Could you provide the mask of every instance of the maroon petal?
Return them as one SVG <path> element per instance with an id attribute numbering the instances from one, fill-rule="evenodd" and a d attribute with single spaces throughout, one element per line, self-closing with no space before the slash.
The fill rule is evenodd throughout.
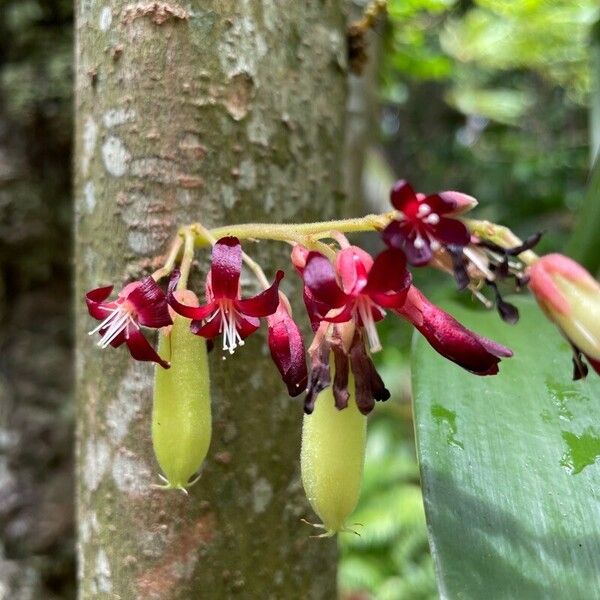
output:
<path id="1" fill-rule="evenodd" d="M 406 258 L 402 250 L 388 249 L 380 253 L 376 258 L 370 271 L 367 284 L 362 293 L 370 295 L 375 303 L 386 308 L 399 308 L 403 304 L 412 281 L 412 276 L 406 268 Z"/>
<path id="2" fill-rule="evenodd" d="M 309 374 L 306 394 L 304 404 L 304 413 L 311 414 L 314 409 L 314 405 L 318 395 L 321 391 L 331 385 L 331 381 L 329 365 L 329 358 L 330 344 L 325 341 L 311 354 L 311 366 Z"/>
<path id="3" fill-rule="evenodd" d="M 321 318 L 321 320 L 331 323 L 344 323 L 349 321 L 352 319 L 353 313 L 354 302 L 350 302 L 338 313 L 331 316 L 326 316 Z"/>
<path id="4" fill-rule="evenodd" d="M 241 338 L 245 339 L 259 328 L 260 324 L 260 320 L 258 318 L 250 316 L 238 315 L 238 318 L 236 320 L 237 330 Z"/>
<path id="5" fill-rule="evenodd" d="M 180 315 L 193 320 L 202 320 L 207 318 L 218 309 L 218 304 L 216 301 L 200 307 L 191 306 L 181 303 L 172 294 L 169 298 L 169 303 L 174 310 Z"/>
<path id="6" fill-rule="evenodd" d="M 238 297 L 239 281 L 242 264 L 242 250 L 238 238 L 234 237 L 224 237 L 217 241 L 212 250 L 211 271 L 211 277 L 212 291 L 215 299 L 224 298 L 234 299 Z"/>
<path id="7" fill-rule="evenodd" d="M 398 180 L 393 186 L 390 193 L 390 199 L 393 206 L 398 210 L 408 215 L 416 212 L 418 205 L 417 195 L 411 185 L 405 180 Z"/>
<path id="8" fill-rule="evenodd" d="M 311 324 L 313 332 L 316 332 L 321 322 L 322 316 L 327 313 L 327 306 L 322 303 L 318 303 L 312 296 L 309 290 L 305 287 L 303 287 L 303 299 Z"/>
<path id="9" fill-rule="evenodd" d="M 125 331 L 121 331 L 115 338 L 111 340 L 110 344 L 113 348 L 117 348 L 123 344 L 126 340 L 126 335 Z M 101 337 L 103 336 L 106 330 L 107 329 L 104 329 L 100 331 Z"/>
<path id="10" fill-rule="evenodd" d="M 278 293 L 279 284 L 284 275 L 283 271 L 279 270 L 276 274 L 273 284 L 267 289 L 255 296 L 244 300 L 234 300 L 234 306 L 242 314 L 253 317 L 264 317 L 272 314 L 276 311 L 279 304 L 279 291 Z"/>
<path id="11" fill-rule="evenodd" d="M 295 397 L 306 390 L 308 377 L 305 353 L 305 347 L 303 337 L 297 325 L 284 307 L 280 306 L 276 313 L 268 319 L 268 343 L 272 359 L 280 373 L 283 380 L 287 387 L 290 396 Z"/>
<path id="12" fill-rule="evenodd" d="M 366 352 L 363 341 L 357 336 L 356 336 L 350 349 L 350 364 L 355 380 L 355 390 L 357 407 L 362 414 L 366 415 L 370 413 L 374 407 L 375 401 L 387 401 L 390 397 L 390 393 L 386 388 L 371 359 Z"/>
<path id="13" fill-rule="evenodd" d="M 133 358 L 140 361 L 149 361 L 156 362 L 165 369 L 170 367 L 170 364 L 162 359 L 150 344 L 139 330 L 134 328 L 135 329 L 129 331 L 129 334 L 125 341 Z"/>
<path id="14" fill-rule="evenodd" d="M 130 302 L 134 307 L 137 315 L 137 319 L 140 324 L 147 327 L 158 328 L 173 324 L 168 311 L 167 297 L 152 277 L 148 276 L 141 281 L 126 297 L 126 301 Z"/>
<path id="15" fill-rule="evenodd" d="M 349 359 L 347 355 L 344 351 L 341 343 L 334 343 L 331 347 L 333 353 L 335 369 L 334 379 L 332 389 L 336 408 L 340 410 L 347 407 L 350 394 L 348 390 L 349 372 Z"/>
<path id="16" fill-rule="evenodd" d="M 458 206 L 458 201 L 455 199 L 454 192 L 442 192 L 437 194 L 433 194 L 426 197 L 423 202 L 430 206 L 432 212 L 441 215 L 452 213 Z"/>
<path id="17" fill-rule="evenodd" d="M 478 375 L 490 375 L 498 373 L 498 364 L 501 358 L 513 356 L 511 350 L 496 342 L 475 333 L 466 328 L 450 315 L 430 302 L 426 297 L 413 286 L 407 298 L 406 306 L 398 313 L 409 319 L 437 352 L 469 371 Z M 413 315 L 420 313 L 421 318 L 417 321 Z"/>
<path id="18" fill-rule="evenodd" d="M 315 252 L 311 252 L 308 256 L 303 275 L 304 282 L 314 300 L 325 305 L 330 309 L 335 308 L 339 308 L 347 302 L 347 297 L 338 285 L 334 268 L 330 261 L 322 254 Z"/>
<path id="19" fill-rule="evenodd" d="M 90 315 L 94 318 L 102 321 L 110 314 L 108 309 L 117 305 L 114 302 L 108 303 L 103 302 L 110 296 L 114 286 L 111 285 L 94 289 L 86 293 L 85 297 L 88 310 Z"/>
<path id="20" fill-rule="evenodd" d="M 409 263 L 414 266 L 423 266 L 429 263 L 433 255 L 431 248 L 428 241 L 422 237 L 423 243 L 419 247 L 415 246 L 415 241 L 416 235 L 413 235 L 409 240 L 408 238 L 403 248 L 403 250 Z"/>
<path id="21" fill-rule="evenodd" d="M 190 325 L 190 330 L 193 334 L 198 335 L 210 340 L 218 336 L 222 329 L 222 316 L 221 312 L 217 312 L 211 319 L 203 323 L 201 320 L 193 320 Z"/>
<path id="22" fill-rule="evenodd" d="M 585 355 L 587 360 L 592 367 L 596 373 L 600 375 L 600 361 L 598 360 L 592 359 L 589 355 Z"/>
<path id="23" fill-rule="evenodd" d="M 192 320 L 201 321 L 207 318 L 218 309 L 218 303 L 214 301 L 202 306 L 190 306 L 182 303 L 175 297 L 176 286 L 180 276 L 179 269 L 175 269 L 172 273 L 170 278 L 167 295 L 168 304 L 180 315 Z"/>
<path id="24" fill-rule="evenodd" d="M 396 220 L 392 220 L 385 228 L 382 232 L 381 236 L 384 242 L 388 247 L 396 249 L 402 249 L 409 234 L 412 226 L 407 227 L 407 223 Z"/>
<path id="25" fill-rule="evenodd" d="M 417 248 L 414 244 L 416 238 L 419 233 L 419 228 L 409 221 L 392 221 L 383 231 L 381 235 L 384 242 L 388 247 L 403 251 L 406 256 L 409 263 L 414 266 L 422 266 L 428 264 L 432 257 L 432 252 L 425 236 L 421 232 L 421 238 L 424 244 Z"/>
<path id="26" fill-rule="evenodd" d="M 470 241 L 470 234 L 466 226 L 461 221 L 454 219 L 442 217 L 437 225 L 430 227 L 436 239 L 445 244 L 451 244 L 461 246 L 467 246 Z"/>

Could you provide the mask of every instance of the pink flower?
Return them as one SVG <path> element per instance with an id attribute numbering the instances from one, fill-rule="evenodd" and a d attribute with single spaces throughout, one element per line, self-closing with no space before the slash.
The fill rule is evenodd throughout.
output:
<path id="1" fill-rule="evenodd" d="M 367 337 L 372 352 L 379 351 L 381 347 L 375 323 L 385 317 L 385 309 L 398 309 L 404 304 L 407 291 L 411 283 L 411 275 L 406 269 L 406 262 L 403 252 L 389 248 L 373 259 L 368 253 L 356 246 L 348 246 L 337 253 L 334 266 L 324 255 L 312 251 L 305 256 L 302 272 L 305 285 L 305 301 L 312 321 L 321 323 L 310 351 L 311 367 L 305 403 L 305 412 L 312 412 L 316 398 L 325 387 L 332 385 L 337 409 L 346 408 L 349 396 L 348 385 L 350 370 L 354 376 L 357 406 L 363 414 L 368 414 L 373 408 L 376 401 L 386 401 L 390 395 L 365 348 L 365 342 Z M 335 364 L 335 378 L 331 381 L 329 363 L 332 356 Z"/>
<path id="2" fill-rule="evenodd" d="M 274 313 L 279 305 L 278 286 L 284 275 L 282 271 L 277 271 L 274 283 L 267 289 L 255 296 L 247 299 L 240 299 L 240 278 L 242 263 L 242 250 L 238 239 L 234 237 L 225 237 L 217 241 L 212 251 L 211 269 L 206 282 L 206 304 L 198 307 L 189 306 L 178 301 L 173 292 L 179 277 L 178 271 L 172 275 L 168 293 L 168 301 L 175 311 L 183 316 L 192 320 L 190 327 L 191 332 L 211 340 L 222 333 L 223 350 L 232 354 L 236 347 L 244 344 L 244 340 L 260 326 L 259 317 L 265 317 Z"/>
<path id="3" fill-rule="evenodd" d="M 275 313 L 267 317 L 268 329 L 268 343 L 272 359 L 277 367 L 286 386 L 290 396 L 295 397 L 306 390 L 308 375 L 307 371 L 304 340 L 298 326 L 292 318 L 284 302 L 280 302 Z"/>
<path id="4" fill-rule="evenodd" d="M 389 247 L 401 250 L 405 253 L 410 264 L 416 266 L 422 266 L 430 262 L 434 252 L 447 245 L 463 247 L 468 245 L 470 241 L 469 231 L 461 221 L 448 217 L 467 211 L 478 203 L 475 199 L 459 192 L 447 191 L 431 195 L 417 194 L 407 181 L 401 180 L 395 183 L 391 191 L 391 203 L 401 214 L 400 220 L 394 220 L 382 231 L 382 238 Z"/>
<path id="5" fill-rule="evenodd" d="M 133 358 L 142 361 L 153 361 L 168 369 L 170 364 L 160 358 L 141 332 L 139 327 L 159 328 L 173 324 L 168 309 L 166 296 L 151 276 L 139 281 L 133 282 L 124 287 L 114 301 L 106 301 L 113 289 L 113 285 L 90 290 L 86 295 L 86 302 L 90 315 L 101 322 L 90 334 L 100 333 L 101 338 L 98 344 L 102 349 L 110 345 L 116 348 L 125 342 Z"/>
<path id="6" fill-rule="evenodd" d="M 571 344 L 574 354 L 574 380 L 586 377 L 587 369 L 581 358 L 582 353 L 596 372 L 600 374 L 600 285 L 581 265 L 569 258 L 560 254 L 550 254 L 539 259 L 530 269 L 529 286 L 541 307 L 550 320 L 556 324 L 564 336 Z"/>
<path id="7" fill-rule="evenodd" d="M 415 287 L 411 286 L 406 299 L 405 305 L 397 312 L 412 323 L 427 340 L 436 351 L 465 369 L 477 375 L 493 375 L 499 372 L 498 364 L 502 358 L 512 357 L 511 350 L 489 339 L 475 333 L 466 328 L 450 315 L 432 303 Z"/>
<path id="8" fill-rule="evenodd" d="M 352 320 L 367 333 L 371 352 L 379 351 L 381 347 L 375 324 L 386 316 L 385 309 L 398 309 L 403 305 L 412 279 L 406 268 L 406 261 L 403 253 L 395 249 L 389 249 L 382 252 L 373 260 L 368 253 L 356 246 L 349 246 L 336 254 L 335 268 L 325 256 L 317 252 L 312 252 L 308 254 L 303 274 L 309 310 L 319 320 L 334 323 L 340 323 Z"/>

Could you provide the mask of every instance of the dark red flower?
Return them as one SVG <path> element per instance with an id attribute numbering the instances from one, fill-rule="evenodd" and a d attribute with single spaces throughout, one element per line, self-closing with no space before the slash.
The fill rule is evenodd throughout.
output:
<path id="1" fill-rule="evenodd" d="M 411 286 L 406 299 L 405 305 L 397 312 L 412 323 L 427 340 L 436 351 L 467 370 L 478 375 L 493 375 L 499 372 L 498 364 L 502 358 L 512 357 L 512 351 L 494 341 L 479 335 L 466 328 L 450 315 L 432 303 L 415 287 Z"/>
<path id="2" fill-rule="evenodd" d="M 326 314 L 329 309 L 327 303 L 318 302 L 312 295 L 309 289 L 304 284 L 303 289 L 303 299 L 311 324 L 314 333 L 317 331 L 321 322 L 320 314 Z M 291 254 L 291 260 L 298 274 L 302 277 L 306 266 L 306 261 L 311 253 L 307 248 L 300 244 L 295 244 Z"/>
<path id="3" fill-rule="evenodd" d="M 282 378 L 286 385 L 290 396 L 295 397 L 306 390 L 308 373 L 306 363 L 305 348 L 303 336 L 284 303 L 281 301 L 275 313 L 267 317 L 268 329 L 268 344 L 272 358 L 280 373 Z"/>
<path id="4" fill-rule="evenodd" d="M 398 309 L 403 305 L 412 279 L 406 268 L 406 261 L 403 253 L 395 249 L 388 249 L 379 254 L 374 261 L 368 253 L 354 245 L 337 252 L 335 268 L 325 256 L 317 252 L 309 253 L 303 273 L 304 282 L 310 302 L 309 312 L 313 311 L 315 317 L 322 321 L 338 323 L 354 320 L 358 326 L 364 328 L 367 334 L 371 351 L 382 349 L 374 323 L 385 317 L 385 309 Z"/>
<path id="5" fill-rule="evenodd" d="M 459 192 L 447 191 L 431 195 L 417 194 L 407 181 L 401 180 L 395 183 L 391 191 L 391 203 L 401 214 L 401 219 L 392 221 L 382 232 L 382 238 L 389 247 L 402 250 L 406 255 L 409 263 L 415 266 L 423 266 L 431 260 L 433 252 L 446 245 L 464 247 L 470 243 L 470 233 L 461 221 L 447 217 L 467 210 L 476 204 L 476 199 Z"/>
<path id="6" fill-rule="evenodd" d="M 240 299 L 240 277 L 242 265 L 242 250 L 238 239 L 233 236 L 219 239 L 213 247 L 211 269 L 206 282 L 206 304 L 199 307 L 192 307 L 179 302 L 173 293 L 180 274 L 174 271 L 169 285 L 168 302 L 176 312 L 187 318 L 192 319 L 190 330 L 195 334 L 211 339 L 222 333 L 223 339 L 223 349 L 232 354 L 237 346 L 244 344 L 244 339 L 257 330 L 260 324 L 259 317 L 265 317 L 274 313 L 279 303 L 278 286 L 284 275 L 282 271 L 277 271 L 274 283 L 267 289 L 255 296 L 247 299 Z"/>
<path id="7" fill-rule="evenodd" d="M 125 342 L 133 358 L 142 361 L 153 361 L 165 368 L 169 367 L 168 363 L 160 358 L 141 332 L 139 327 L 158 328 L 171 325 L 172 321 L 168 311 L 167 299 L 164 293 L 151 276 L 142 280 L 130 283 L 121 290 L 114 301 L 106 301 L 113 289 L 113 285 L 90 290 L 86 295 L 86 302 L 90 315 L 101 322 L 90 334 L 100 333 L 101 338 L 98 344 L 102 349 L 110 345 L 116 348 Z"/>

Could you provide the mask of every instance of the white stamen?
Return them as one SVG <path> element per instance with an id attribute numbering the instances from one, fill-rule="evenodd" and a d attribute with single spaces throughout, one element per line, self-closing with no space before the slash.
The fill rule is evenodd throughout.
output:
<path id="1" fill-rule="evenodd" d="M 219 309 L 221 314 L 221 326 L 220 331 L 223 337 L 223 343 L 222 348 L 224 352 L 227 351 L 232 355 L 237 347 L 238 346 L 243 346 L 245 342 L 241 337 L 238 331 L 237 326 L 236 313 L 234 308 L 229 304 L 222 304 Z"/>
<path id="2" fill-rule="evenodd" d="M 132 325 L 139 330 L 138 324 L 135 321 L 132 315 L 132 310 L 130 306 L 120 305 L 111 309 L 105 307 L 101 307 L 110 313 L 99 325 L 87 334 L 91 335 L 103 330 L 105 330 L 97 344 L 101 348 L 105 348 L 113 341 L 124 331 L 127 338 L 129 337 L 129 326 Z"/>
<path id="3" fill-rule="evenodd" d="M 418 208 L 417 215 L 417 216 L 421 218 L 426 216 L 427 215 L 431 212 L 431 207 L 426 203 L 421 203 Z"/>
<path id="4" fill-rule="evenodd" d="M 96 333 L 101 329 L 107 326 L 107 324 L 113 319 L 114 313 L 119 309 L 117 308 L 111 309 L 104 307 L 100 307 L 102 308 L 109 311 L 110 315 L 103 320 L 97 327 L 92 330 L 88 332 L 88 335 L 92 335 Z"/>
<path id="5" fill-rule="evenodd" d="M 430 242 L 430 246 L 432 251 L 435 252 L 439 250 L 440 250 L 441 246 L 440 242 L 438 240 L 434 239 L 433 238 Z"/>
<path id="6" fill-rule="evenodd" d="M 427 215 L 424 219 L 425 222 L 432 225 L 436 225 L 440 223 L 440 218 L 438 214 L 436 213 L 432 213 Z"/>
<path id="7" fill-rule="evenodd" d="M 418 249 L 422 249 L 425 245 L 425 243 L 423 239 L 420 235 L 418 233 L 413 243 L 414 247 Z"/>
<path id="8" fill-rule="evenodd" d="M 495 275 L 489 269 L 484 258 L 475 250 L 468 247 L 463 248 L 463 253 L 475 266 L 478 269 L 483 273 L 488 280 L 495 281 Z"/>
<path id="9" fill-rule="evenodd" d="M 372 353 L 380 351 L 382 348 L 372 313 L 371 306 L 373 303 L 368 297 L 360 296 L 357 301 L 357 308 L 364 328 L 368 336 L 370 350 Z"/>

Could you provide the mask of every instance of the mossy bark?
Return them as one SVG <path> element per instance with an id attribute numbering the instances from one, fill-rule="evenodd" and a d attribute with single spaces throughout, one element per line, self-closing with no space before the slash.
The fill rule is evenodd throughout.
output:
<path id="1" fill-rule="evenodd" d="M 83 305 L 84 290 L 113 281 L 117 287 L 154 269 L 179 224 L 199 220 L 210 226 L 252 220 L 283 222 L 331 217 L 343 202 L 340 179 L 345 91 L 345 24 L 341 0 L 307 2 L 243 1 L 137 2 L 82 0 L 78 4 L 76 58 L 76 275 L 78 426 L 77 439 L 80 596 L 152 600 L 241 597 L 254 598 L 330 598 L 335 597 L 336 541 L 314 541 L 299 517 L 310 516 L 298 477 L 302 402 L 288 398 L 268 355 L 263 334 L 252 337 L 243 349 L 224 362 L 218 350 L 211 355 L 214 437 L 202 477 L 189 494 L 155 491 L 149 485 L 158 481 L 158 467 L 151 452 L 150 429 L 152 366 L 133 362 L 124 349 L 100 351 L 85 333 L 92 325 Z M 270 270 L 287 264 L 287 248 L 263 243 L 247 249 Z M 289 266 L 286 287 L 298 301 L 299 284 Z M 207 265 L 208 253 L 200 258 L 203 269 Z"/>

